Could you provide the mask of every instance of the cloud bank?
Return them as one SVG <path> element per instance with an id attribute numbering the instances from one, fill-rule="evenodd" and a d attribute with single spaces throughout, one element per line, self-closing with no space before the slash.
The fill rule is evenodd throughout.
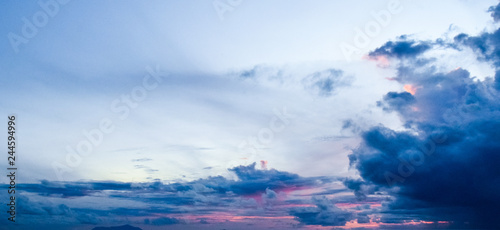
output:
<path id="1" fill-rule="evenodd" d="M 383 210 L 380 221 L 399 223 L 411 220 L 436 221 L 445 221 L 450 223 L 449 228 L 499 228 L 500 224 L 496 219 L 500 209 L 500 198 L 497 194 L 500 190 L 500 136 L 498 131 L 500 128 L 499 75 L 500 59 L 500 29 L 490 33 L 485 32 L 477 36 L 458 34 L 446 47 L 457 50 L 473 49 L 479 61 L 488 63 L 497 70 L 497 74 L 484 80 L 479 80 L 460 67 L 444 73 L 434 60 L 424 55 L 429 49 L 443 49 L 443 42 L 413 41 L 403 35 L 397 42 L 388 42 L 368 55 L 374 59 L 380 56 L 388 58 L 397 71 L 396 76 L 392 78 L 405 86 L 406 92 L 388 92 L 377 105 L 388 112 L 396 112 L 404 123 L 406 130 L 395 130 L 382 126 L 371 127 L 362 133 L 362 144 L 350 156 L 351 165 L 358 170 L 362 181 L 348 180 L 346 184 L 361 197 L 378 192 L 382 192 L 392 197 Z M 500 5 L 490 8 L 493 17 L 497 22 Z"/>

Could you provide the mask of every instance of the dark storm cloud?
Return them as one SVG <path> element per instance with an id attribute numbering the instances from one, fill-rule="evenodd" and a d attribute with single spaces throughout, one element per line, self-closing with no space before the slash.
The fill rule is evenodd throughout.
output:
<path id="1" fill-rule="evenodd" d="M 397 112 L 409 131 L 397 131 L 381 126 L 373 127 L 362 133 L 363 144 L 349 156 L 351 163 L 360 173 L 362 180 L 346 180 L 346 186 L 358 193 L 360 197 L 381 190 L 393 196 L 394 200 L 384 207 L 381 222 L 388 223 L 400 223 L 406 220 L 451 221 L 450 228 L 500 228 L 497 218 L 500 208 L 500 168 L 500 106 L 498 86 L 498 76 L 480 81 L 472 78 L 467 70 L 459 69 L 449 72 L 441 72 L 432 67 L 432 61 L 423 65 L 413 62 L 401 62 L 396 79 L 403 84 L 410 84 L 415 89 L 414 94 L 393 92 L 387 93 L 379 104 L 384 110 Z M 474 37 L 463 34 L 455 37 L 456 47 L 470 46 L 478 54 L 478 60 L 487 61 L 498 68 L 500 53 L 500 31 Z M 389 55 L 401 59 L 410 56 L 415 58 L 430 47 L 424 46 L 418 48 L 408 43 L 404 44 L 405 49 L 395 50 L 396 43 L 388 43 L 371 53 Z M 368 186 L 376 187 L 373 189 L 361 189 Z M 498 5 L 492 15 L 495 17 Z"/>
<path id="2" fill-rule="evenodd" d="M 383 101 L 388 105 L 384 105 L 382 102 L 378 102 L 377 105 L 383 107 L 384 110 L 390 111 L 394 109 L 399 110 L 401 110 L 403 106 L 404 107 L 410 105 L 415 102 L 415 99 L 410 93 L 406 92 L 400 92 L 402 93 L 394 92 L 389 92 L 384 96 Z"/>
<path id="3" fill-rule="evenodd" d="M 478 36 L 470 36 L 464 33 L 457 35 L 454 39 L 459 46 L 456 47 L 469 47 L 477 53 L 480 60 L 491 61 L 493 62 L 495 66 L 499 66 L 500 50 L 499 44 L 500 38 L 500 30 L 496 30 L 495 32 L 491 33 L 484 33 Z"/>
<path id="4" fill-rule="evenodd" d="M 493 21 L 498 22 L 500 19 L 500 4 L 496 6 L 491 6 L 488 10 L 488 12 L 491 12 L 491 17 L 495 20 Z"/>
<path id="5" fill-rule="evenodd" d="M 383 55 L 383 56 L 399 58 L 414 58 L 428 50 L 433 46 L 428 42 L 419 42 L 413 41 L 404 40 L 400 41 L 390 41 L 386 43 L 382 46 L 369 53 L 369 56 L 373 57 Z M 406 37 L 402 35 L 401 39 L 406 39 Z"/>
<path id="6" fill-rule="evenodd" d="M 377 192 L 377 187 L 364 181 L 360 179 L 346 179 L 342 182 L 347 188 L 352 190 L 357 200 L 366 200 L 368 199 L 366 195 L 367 194 L 373 194 L 376 190 Z"/>
<path id="7" fill-rule="evenodd" d="M 472 36 L 463 33 L 455 36 L 454 40 L 457 48 L 465 47 L 469 47 L 477 53 L 480 60 L 488 61 L 492 63 L 496 68 L 500 67 L 500 29 L 498 29 L 492 33 L 486 32 L 483 33 L 478 36 Z M 498 22 L 500 15 L 500 3 L 496 6 L 489 7 L 489 12 L 491 12 L 491 16 L 494 18 L 495 22 Z"/>

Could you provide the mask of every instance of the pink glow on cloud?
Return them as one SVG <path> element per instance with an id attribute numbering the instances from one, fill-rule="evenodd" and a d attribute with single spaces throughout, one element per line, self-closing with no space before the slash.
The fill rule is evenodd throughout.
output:
<path id="1" fill-rule="evenodd" d="M 380 226 L 380 224 L 378 223 L 372 222 L 370 219 L 370 223 L 358 223 L 357 220 L 355 220 L 353 221 L 347 222 L 346 225 L 341 227 L 342 228 L 348 229 L 355 228 L 362 228 L 360 227 L 369 228 L 376 228 Z"/>
<path id="2" fill-rule="evenodd" d="M 429 224 L 433 224 L 448 225 L 451 223 L 447 221 L 421 221 L 423 220 L 417 221 L 412 220 L 410 221 L 406 221 L 403 223 L 382 223 L 379 225 L 384 226 L 397 226 L 414 225 Z"/>
<path id="3" fill-rule="evenodd" d="M 297 191 L 310 189 L 312 187 L 289 187 L 280 189 L 273 190 L 278 193 L 281 192 L 285 193 L 287 195 L 289 194 Z"/>
<path id="4" fill-rule="evenodd" d="M 190 214 L 162 215 L 156 215 L 150 218 L 167 217 L 181 219 L 191 223 L 195 223 L 202 219 L 207 219 L 211 223 L 223 223 L 227 222 L 242 223 L 249 221 L 261 220 L 262 221 L 272 221 L 268 223 L 275 221 L 296 222 L 296 218 L 294 216 L 286 215 L 270 216 L 248 215 L 239 215 L 235 212 L 231 213 L 227 212 L 213 212 L 209 214 L 194 215 Z M 336 226 L 336 228 L 344 229 L 361 228 L 376 228 L 386 226 L 400 226 L 404 228 L 403 226 L 408 226 L 436 224 L 443 226 L 449 225 L 451 223 L 447 221 L 407 221 L 403 223 L 381 223 L 376 219 L 371 221 L 368 223 L 359 223 L 355 220 L 347 222 L 345 226 Z M 331 229 L 333 226 L 310 225 L 305 226 L 306 229 Z M 281 207 L 306 207 L 313 206 L 315 205 L 303 204 L 291 204 L 289 205 L 284 205 Z M 379 204 L 373 204 L 378 206 Z"/>
<path id="5" fill-rule="evenodd" d="M 273 220 L 288 219 L 293 219 L 296 217 L 292 216 L 233 216 L 230 221 L 239 221 L 249 219 L 269 219 Z"/>
<path id="6" fill-rule="evenodd" d="M 331 230 L 332 228 L 332 226 L 328 226 L 314 225 L 305 225 L 307 226 L 303 226 L 307 229 L 315 229 L 313 230 L 320 229 L 326 229 Z"/>
<path id="7" fill-rule="evenodd" d="M 267 166 L 268 162 L 269 161 L 263 160 L 260 161 L 261 167 L 262 170 L 267 170 Z"/>
<path id="8" fill-rule="evenodd" d="M 363 223 L 361 224 L 356 221 L 358 220 L 355 220 L 347 222 L 345 226 L 336 226 L 336 228 L 343 229 L 362 228 L 376 228 L 381 226 L 381 224 L 374 222 L 370 221 L 370 223 Z M 311 229 L 332 229 L 332 226 L 311 225 L 309 225 L 305 227 Z"/>
<path id="9" fill-rule="evenodd" d="M 408 85 L 404 85 L 404 87 L 403 87 L 405 91 L 413 95 L 415 95 L 415 94 L 419 88 L 423 88 L 420 86 L 412 86 L 414 85 L 406 84 Z"/>
<path id="10" fill-rule="evenodd" d="M 363 204 L 353 203 L 336 203 L 335 205 L 340 208 L 347 209 L 351 208 L 355 208 L 362 205 Z"/>
<path id="11" fill-rule="evenodd" d="M 376 228 L 386 226 L 398 226 L 428 224 L 434 224 L 436 223 L 445 225 L 450 223 L 447 221 L 440 221 L 436 222 L 428 221 L 409 221 L 402 223 L 382 223 L 374 222 L 370 219 L 370 223 L 359 223 L 355 220 L 353 221 L 347 222 L 345 226 L 339 226 L 338 228 L 348 229 L 355 228 L 362 228 L 360 227 L 367 228 Z"/>
<path id="12" fill-rule="evenodd" d="M 376 62 L 378 67 L 385 68 L 389 67 L 390 66 L 390 62 L 388 58 L 384 55 L 371 56 L 365 55 L 364 54 L 363 59 L 368 60 L 374 61 Z"/>

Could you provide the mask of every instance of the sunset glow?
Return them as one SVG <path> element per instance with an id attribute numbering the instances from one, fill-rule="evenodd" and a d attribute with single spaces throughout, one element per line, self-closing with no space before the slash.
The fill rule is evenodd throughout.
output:
<path id="1" fill-rule="evenodd" d="M 418 91 L 416 90 L 422 87 L 420 87 L 411 85 L 407 84 L 408 85 L 404 85 L 404 87 L 403 87 L 405 91 L 413 95 L 416 95 L 414 94 Z"/>
<path id="2" fill-rule="evenodd" d="M 348 230 L 500 229 L 500 8 L 500 0 L 403 1 L 399 0 L 349 1 L 318 0 L 314 1 L 219 0 L 199 1 L 150 0 L 103 1 L 37 0 L 33 1 L 1 1 L 0 95 L 2 160 L 0 230 L 233 230 Z"/>

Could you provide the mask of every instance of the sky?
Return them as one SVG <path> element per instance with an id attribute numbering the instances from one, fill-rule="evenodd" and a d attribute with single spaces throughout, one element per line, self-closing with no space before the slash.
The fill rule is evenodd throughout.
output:
<path id="1" fill-rule="evenodd" d="M 9 220 L 6 206 L 12 198 L 8 191 L 10 177 L 2 177 L 1 201 L 4 206 L 0 229 L 168 229 L 493 229 L 500 227 L 496 217 L 500 210 L 498 168 L 500 161 L 500 105 L 498 101 L 500 86 L 500 6 L 498 1 L 418 1 L 398 0 L 364 1 L 256 1 L 234 0 L 192 1 L 109 1 L 41 0 L 32 2 L 12 1 L 1 3 L 0 44 L 0 113 L 4 118 L 0 129 L 8 130 L 8 116 L 16 116 L 16 223 Z M 5 158 L 0 163 L 3 173 L 9 174 L 9 161 Z M 9 133 L 1 132 L 0 139 L 7 140 Z M 7 141 L 3 141 L 2 148 L 7 150 Z"/>

